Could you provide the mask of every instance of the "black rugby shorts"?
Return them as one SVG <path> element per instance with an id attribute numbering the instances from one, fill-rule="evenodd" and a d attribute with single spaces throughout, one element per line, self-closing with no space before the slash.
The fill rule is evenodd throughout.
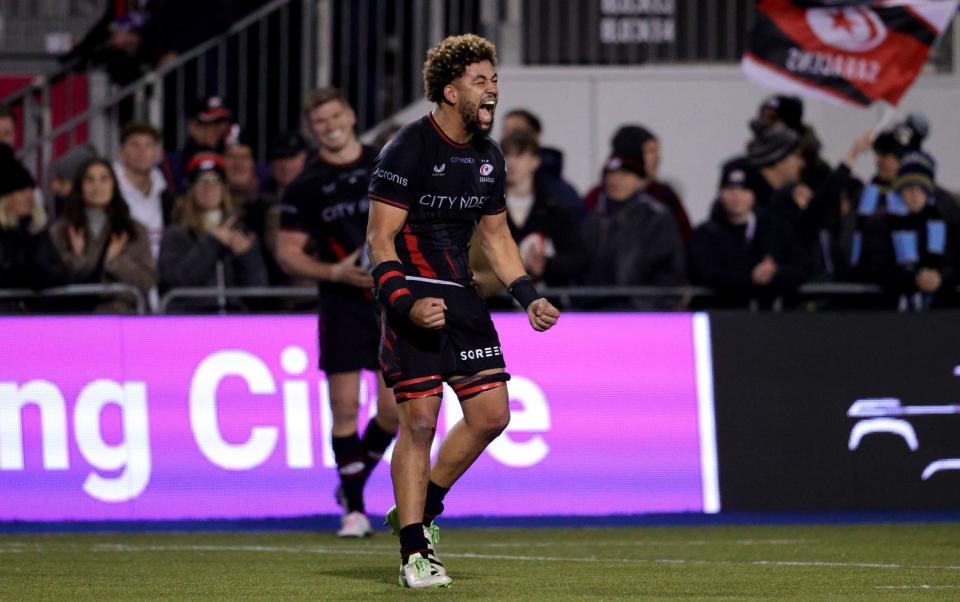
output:
<path id="1" fill-rule="evenodd" d="M 362 369 L 379 370 L 378 349 L 380 342 L 380 330 L 377 319 L 377 309 L 372 300 L 352 303 L 325 303 L 321 313 L 319 323 L 320 368 L 328 374 L 358 371 Z"/>

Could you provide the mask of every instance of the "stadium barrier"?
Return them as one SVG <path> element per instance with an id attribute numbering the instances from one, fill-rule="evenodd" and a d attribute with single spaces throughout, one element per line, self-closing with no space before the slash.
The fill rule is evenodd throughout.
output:
<path id="1" fill-rule="evenodd" d="M 332 494 L 338 480 L 330 442 L 331 417 L 326 379 L 317 369 L 316 316 L 218 316 L 214 317 L 0 317 L 0 461 L 0 521 L 239 519 L 340 513 Z M 448 497 L 448 515 L 597 515 L 717 511 L 707 316 L 688 314 L 568 314 L 562 327 L 539 335 L 531 330 L 524 314 L 495 314 L 510 373 L 511 423 Z M 372 513 L 383 513 L 393 500 L 388 467 L 379 467 L 370 480 L 367 506 Z M 460 404 L 447 388 L 438 427 L 438 441 L 460 417 Z M 361 425 L 375 410 L 375 376 L 367 374 L 360 392 Z M 476 349 L 464 353 L 497 353 L 492 349 Z"/>
<path id="2" fill-rule="evenodd" d="M 960 510 L 960 446 L 957 435 L 960 417 L 960 314 L 954 311 L 922 314 L 865 313 L 757 315 L 717 314 L 711 316 L 716 413 L 722 507 L 726 511 L 819 511 Z"/>
<path id="3" fill-rule="evenodd" d="M 576 286 L 572 287 L 540 287 L 540 293 L 567 308 L 577 306 L 573 299 L 588 299 L 605 298 L 647 300 L 667 299 L 674 300 L 676 309 L 686 309 L 694 299 L 710 299 L 718 294 L 710 288 L 693 286 Z M 242 313 L 237 310 L 243 306 L 231 305 L 233 301 L 241 299 L 293 299 L 312 300 L 317 298 L 317 292 L 311 288 L 297 287 L 183 287 L 168 290 L 160 300 L 159 313 L 167 314 L 173 301 L 188 299 L 208 300 L 214 302 L 220 313 Z M 876 297 L 884 294 L 881 287 L 869 284 L 836 282 L 805 284 L 799 288 L 797 299 L 808 300 L 823 298 L 837 298 Z M 783 298 L 773 300 L 773 311 L 778 312 L 783 310 Z M 757 312 L 759 305 L 754 299 L 748 309 Z M 511 299 L 505 292 L 498 296 L 505 300 Z"/>
<path id="4" fill-rule="evenodd" d="M 34 300 L 118 295 L 128 297 L 134 301 L 136 314 L 142 315 L 147 313 L 147 302 L 142 291 L 133 285 L 118 283 L 103 284 L 97 283 L 90 284 L 79 284 L 35 290 L 31 289 L 6 289 L 0 288 L 0 300 Z"/>
<path id="5" fill-rule="evenodd" d="M 957 445 L 960 314 L 948 311 L 924 314 L 586 313 L 567 312 L 556 330 L 533 334 L 523 313 L 494 314 L 510 373 L 511 424 L 449 496 L 449 515 L 536 516 L 666 513 L 956 510 L 960 504 L 960 450 Z M 318 366 L 315 316 L 101 317 L 0 317 L 0 521 L 241 519 L 339 513 L 331 493 L 338 482 L 329 437 L 332 423 L 326 379 Z M 368 508 L 383 513 L 392 498 L 387 469 L 381 466 L 372 476 Z M 461 416 L 456 398 L 446 389 L 438 429 L 438 442 Z M 365 374 L 360 394 L 361 424 L 375 412 L 375 375 Z"/>

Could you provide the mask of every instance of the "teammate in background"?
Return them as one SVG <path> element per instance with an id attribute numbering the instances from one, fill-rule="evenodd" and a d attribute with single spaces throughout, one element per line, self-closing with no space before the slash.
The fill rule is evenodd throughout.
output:
<path id="1" fill-rule="evenodd" d="M 357 426 L 361 370 L 378 370 L 379 327 L 371 291 L 373 282 L 368 268 L 359 261 L 364 242 L 369 206 L 367 190 L 376 150 L 360 143 L 355 133 L 355 114 L 341 92 L 333 87 L 311 92 L 305 106 L 305 115 L 320 146 L 318 155 L 286 190 L 281 201 L 281 224 L 278 239 L 278 261 L 290 275 L 317 280 L 320 292 L 320 321 L 319 328 L 320 366 L 327 374 L 333 419 L 332 444 L 341 482 L 336 498 L 344 510 L 339 537 L 364 537 L 372 533 L 365 511 L 363 489 L 367 479 L 395 435 L 397 427 L 397 410 L 393 395 L 379 376 L 377 415 L 368 422 L 361 440 Z M 316 257 L 307 254 L 304 249 L 310 238 L 317 245 Z"/>
<path id="2" fill-rule="evenodd" d="M 487 137 L 492 127 L 498 96 L 495 47 L 488 41 L 472 34 L 448 38 L 428 52 L 423 72 L 426 97 L 437 105 L 430 114 L 403 128 L 378 156 L 371 178 L 370 193 L 371 204 L 367 240 L 382 323 L 381 366 L 388 385 L 392 387 L 399 406 L 400 428 L 391 467 L 397 505 L 388 512 L 387 521 L 400 537 L 401 554 L 400 585 L 413 588 L 448 586 L 452 581 L 433 549 L 439 534 L 434 519 L 442 512 L 444 495 L 509 422 L 507 375 L 497 332 L 472 279 L 468 263 L 469 242 L 475 230 L 497 276 L 527 312 L 531 326 L 541 332 L 555 325 L 560 313 L 545 298 L 540 298 L 524 268 L 507 224 L 505 209 L 505 160 L 499 148 Z M 449 431 L 431 471 L 430 449 L 435 433 L 444 380 L 450 384 L 462 404 L 464 418 Z"/>

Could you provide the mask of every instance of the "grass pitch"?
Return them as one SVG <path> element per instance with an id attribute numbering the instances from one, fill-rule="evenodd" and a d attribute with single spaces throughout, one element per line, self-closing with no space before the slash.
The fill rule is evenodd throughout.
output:
<path id="1" fill-rule="evenodd" d="M 897 525 L 613 528 L 607 529 L 443 530 L 439 552 L 455 582 L 451 589 L 414 592 L 397 587 L 398 553 L 396 540 L 386 531 L 364 541 L 338 541 L 332 534 L 311 532 L 0 535 L 0 599 L 29 600 L 223 600 L 244 599 L 377 600 L 421 598 L 515 600 L 690 599 L 790 599 L 939 600 L 960 599 L 960 524 Z"/>

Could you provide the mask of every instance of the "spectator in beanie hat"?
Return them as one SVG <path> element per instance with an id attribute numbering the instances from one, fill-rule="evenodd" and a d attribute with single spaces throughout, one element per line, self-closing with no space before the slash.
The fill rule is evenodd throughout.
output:
<path id="1" fill-rule="evenodd" d="M 46 226 L 46 216 L 41 206 L 34 202 L 34 180 L 27 170 L 17 161 L 12 150 L 8 145 L 0 144 L 0 288 L 40 288 L 67 283 L 66 271 L 50 239 Z M 0 302 L 0 309 L 5 311 L 21 309 L 20 302 Z"/>
<path id="2" fill-rule="evenodd" d="M 758 173 L 760 177 L 752 178 L 750 182 L 753 188 L 757 205 L 763 207 L 769 206 L 775 192 L 793 185 L 799 182 L 801 171 L 805 163 L 801 151 L 799 134 L 782 124 L 763 125 L 754 123 L 754 137 L 747 146 L 747 156 L 751 165 Z"/>
<path id="3" fill-rule="evenodd" d="M 616 156 L 630 156 L 641 157 L 644 166 L 643 187 L 644 192 L 670 210 L 677 224 L 682 240 L 686 243 L 692 231 L 691 223 L 682 201 L 672 187 L 658 180 L 658 175 L 661 159 L 661 145 L 658 137 L 643 125 L 629 124 L 620 127 L 611 139 L 612 154 Z M 597 205 L 602 188 L 602 184 L 589 191 L 584 199 L 584 204 L 591 209 Z"/>
<path id="4" fill-rule="evenodd" d="M 858 263 L 869 280 L 881 285 L 896 298 L 897 307 L 902 311 L 926 309 L 933 306 L 955 303 L 958 260 L 955 235 L 947 225 L 935 204 L 935 178 L 936 163 L 931 156 L 921 151 L 913 151 L 904 155 L 888 199 L 888 210 L 879 226 L 856 233 L 860 241 L 855 240 L 854 253 L 858 255 Z"/>
<path id="5" fill-rule="evenodd" d="M 585 243 L 590 266 L 583 280 L 584 284 L 592 286 L 620 286 L 637 285 L 668 286 L 681 285 L 687 281 L 682 241 L 673 216 L 664 206 L 643 191 L 647 174 L 642 155 L 612 154 L 603 166 L 603 189 L 598 198 L 597 206 L 591 211 L 583 225 L 581 238 Z M 678 301 L 674 299 L 646 300 L 634 301 L 631 306 L 638 309 L 675 307 Z M 601 301 L 606 307 L 622 307 L 623 303 Z"/>
<path id="6" fill-rule="evenodd" d="M 760 106 L 757 117 L 751 124 L 751 128 L 756 124 L 767 126 L 779 123 L 796 132 L 800 139 L 800 145 L 805 164 L 799 179 L 812 190 L 818 190 L 832 171 L 829 165 L 820 155 L 822 145 L 814 129 L 803 122 L 804 106 L 801 97 L 786 95 L 774 95 L 766 98 Z"/>
<path id="7" fill-rule="evenodd" d="M 762 306 L 769 307 L 777 296 L 793 294 L 808 275 L 803 253 L 790 226 L 771 210 L 755 206 L 754 192 L 749 186 L 750 163 L 741 157 L 727 162 L 722 166 L 718 197 L 709 220 L 695 229 L 688 248 L 688 263 L 691 282 L 712 288 L 718 293 L 718 299 L 710 301 L 724 307 L 745 307 L 753 299 Z"/>

